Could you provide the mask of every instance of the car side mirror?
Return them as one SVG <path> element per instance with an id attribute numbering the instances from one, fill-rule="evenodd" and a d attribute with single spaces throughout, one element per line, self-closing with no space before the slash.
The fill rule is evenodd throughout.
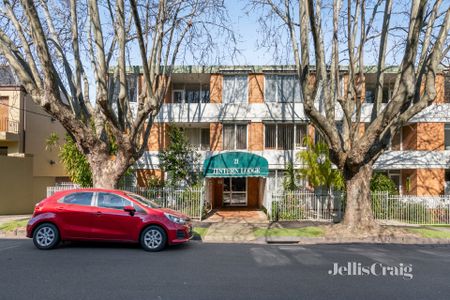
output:
<path id="1" fill-rule="evenodd" d="M 124 209 L 124 211 L 128 212 L 131 216 L 135 216 L 134 215 L 136 211 L 136 209 L 132 206 L 128 205 L 130 206 L 125 206 Z"/>

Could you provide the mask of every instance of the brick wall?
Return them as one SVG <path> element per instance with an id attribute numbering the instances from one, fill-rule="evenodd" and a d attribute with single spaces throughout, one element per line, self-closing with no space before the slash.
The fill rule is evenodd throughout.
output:
<path id="1" fill-rule="evenodd" d="M 402 188 L 402 193 L 405 195 L 416 195 L 417 191 L 417 170 L 401 170 Z"/>
<path id="2" fill-rule="evenodd" d="M 259 151 L 263 150 L 264 144 L 263 145 L 264 133 L 264 124 L 260 122 L 253 122 L 249 124 L 249 128 L 248 133 L 249 131 L 249 137 L 248 142 L 249 140 L 248 150 L 253 151 Z"/>
<path id="3" fill-rule="evenodd" d="M 437 94 L 434 103 L 444 103 L 445 101 L 445 78 L 443 74 L 438 74 L 436 77 L 436 83 L 435 81 L 436 88 L 436 92 Z"/>
<path id="4" fill-rule="evenodd" d="M 444 123 L 417 123 L 417 150 L 431 150 L 435 151 L 444 150 Z"/>
<path id="5" fill-rule="evenodd" d="M 263 103 L 264 101 L 264 75 L 262 74 L 249 74 L 249 85 L 248 92 L 249 90 L 248 98 L 248 102 L 251 103 Z"/>
<path id="6" fill-rule="evenodd" d="M 149 137 L 148 142 L 148 150 L 151 151 L 156 151 L 161 150 L 167 147 L 169 141 L 168 134 L 168 125 L 164 123 L 154 123 L 151 128 Z"/>
<path id="7" fill-rule="evenodd" d="M 436 195 L 440 195 L 444 194 L 445 176 L 445 169 L 417 169 L 417 196 Z"/>
<path id="8" fill-rule="evenodd" d="M 402 128 L 403 142 L 402 140 L 403 146 L 403 150 L 415 150 L 417 147 L 417 123 L 413 123 L 405 126 Z"/>
<path id="9" fill-rule="evenodd" d="M 222 103 L 222 99 L 223 79 L 223 75 L 219 74 L 211 74 L 210 79 L 210 102 L 213 103 Z"/>
<path id="10" fill-rule="evenodd" d="M 223 149 L 222 136 L 222 124 L 220 123 L 210 123 L 210 147 L 211 151 L 220 151 Z"/>

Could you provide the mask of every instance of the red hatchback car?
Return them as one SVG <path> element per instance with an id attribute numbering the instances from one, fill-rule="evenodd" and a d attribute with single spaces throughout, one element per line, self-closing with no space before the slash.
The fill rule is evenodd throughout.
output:
<path id="1" fill-rule="evenodd" d="M 52 249 L 61 241 L 82 240 L 133 242 L 139 242 L 146 251 L 160 251 L 167 245 L 180 244 L 188 241 L 192 235 L 192 226 L 188 217 L 173 210 L 161 208 L 155 203 L 141 196 L 126 191 L 97 189 L 78 189 L 58 192 L 36 204 L 34 213 L 27 226 L 27 237 L 32 238 L 36 247 L 40 249 Z"/>

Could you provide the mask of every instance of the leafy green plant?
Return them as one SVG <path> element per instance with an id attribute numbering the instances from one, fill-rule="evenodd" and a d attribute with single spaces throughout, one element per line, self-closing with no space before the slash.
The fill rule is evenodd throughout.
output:
<path id="1" fill-rule="evenodd" d="M 292 162 L 289 162 L 286 166 L 285 168 L 283 182 L 283 186 L 285 191 L 294 191 L 298 189 L 298 185 L 296 183 L 296 172 L 294 168 L 294 166 Z"/>
<path id="2" fill-rule="evenodd" d="M 341 172 L 337 169 L 333 168 L 329 155 L 329 147 L 325 142 L 319 141 L 315 144 L 313 140 L 308 135 L 304 140 L 307 150 L 299 152 L 298 156 L 305 166 L 305 167 L 299 170 L 299 176 L 308 181 L 313 188 L 324 187 L 329 191 L 331 188 L 341 190 L 344 188 L 344 181 Z"/>
<path id="3" fill-rule="evenodd" d="M 59 158 L 63 164 L 72 182 L 78 184 L 83 187 L 88 187 L 92 186 L 92 173 L 88 162 L 84 154 L 79 151 L 75 143 L 71 137 L 67 134 L 65 137 L 65 141 L 63 145 L 59 145 Z M 46 149 L 51 150 L 58 145 L 59 141 L 59 137 L 56 133 L 52 133 L 46 141 Z"/>
<path id="4" fill-rule="evenodd" d="M 398 190 L 396 185 L 392 179 L 385 175 L 381 173 L 375 173 L 372 178 L 370 182 L 370 188 L 371 192 L 387 192 L 391 195 L 396 195 L 398 194 Z"/>
<path id="5" fill-rule="evenodd" d="M 167 184 L 172 187 L 189 186 L 196 185 L 199 181 L 199 158 L 200 156 L 189 143 L 184 133 L 180 128 L 174 127 L 169 127 L 169 135 L 170 143 L 168 147 L 159 153 L 160 165 L 161 169 L 168 174 Z"/>

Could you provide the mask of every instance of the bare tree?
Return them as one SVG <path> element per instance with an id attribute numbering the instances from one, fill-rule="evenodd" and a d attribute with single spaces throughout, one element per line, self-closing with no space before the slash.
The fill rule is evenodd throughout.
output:
<path id="1" fill-rule="evenodd" d="M 350 231 L 378 230 L 378 226 L 373 217 L 370 198 L 370 182 L 373 164 L 387 147 L 391 138 L 408 120 L 433 102 L 436 97 L 436 77 L 440 63 L 447 52 L 450 23 L 450 3 L 437 0 L 430 4 L 427 0 L 408 1 L 399 6 L 394 12 L 392 0 L 348 0 L 345 4 L 340 0 L 327 1 L 311 0 L 292 1 L 288 0 L 254 0 L 252 8 L 264 10 L 266 19 L 275 16 L 286 29 L 302 90 L 305 113 L 328 144 L 332 161 L 344 174 L 346 189 L 346 208 L 343 224 Z M 378 54 L 375 60 L 376 70 L 376 88 L 370 123 L 362 136 L 359 129 L 364 99 L 365 72 L 366 68 L 364 60 L 370 50 Z M 394 75 L 395 84 L 390 101 L 386 104 L 382 103 L 385 76 L 387 71 Z M 396 69 L 390 68 L 386 63 L 389 45 L 394 45 L 401 62 Z M 406 17 L 407 22 L 406 26 L 393 25 L 393 15 Z M 336 113 L 342 111 L 342 130 L 338 130 L 336 123 Z M 331 23 L 327 28 L 321 18 L 329 12 Z M 343 60 L 348 61 L 348 68 L 343 69 L 339 66 Z M 409 5 L 409 11 L 405 13 L 400 6 Z M 318 100 L 324 104 L 321 110 L 317 104 Z"/>
<path id="2" fill-rule="evenodd" d="M 182 62 L 186 55 L 193 52 L 191 46 L 196 45 L 194 50 L 201 53 L 204 60 L 214 49 L 212 32 L 215 26 L 222 35 L 232 34 L 226 25 L 227 16 L 222 0 L 155 0 L 151 1 L 99 0 L 2 0 L 0 7 L 0 56 L 6 59 L 35 103 L 59 121 L 76 143 L 79 150 L 86 155 L 92 171 L 94 187 L 114 188 L 123 174 L 145 152 L 152 123 L 167 92 L 170 84 L 175 63 Z M 132 110 L 130 103 L 129 82 L 131 61 L 138 61 L 142 66 L 143 79 L 142 90 L 138 96 L 137 112 Z"/>

